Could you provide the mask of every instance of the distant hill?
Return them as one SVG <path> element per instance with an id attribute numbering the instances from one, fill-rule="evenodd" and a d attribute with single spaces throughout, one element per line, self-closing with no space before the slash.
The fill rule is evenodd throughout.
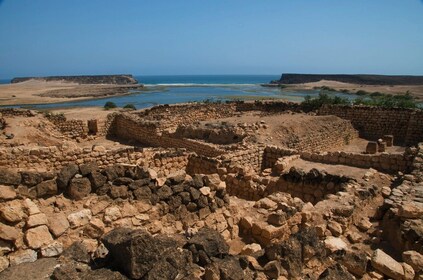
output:
<path id="1" fill-rule="evenodd" d="M 366 85 L 423 85 L 423 76 L 413 76 L 379 75 L 359 75 L 337 74 L 296 74 L 284 73 L 279 80 L 272 81 L 271 84 L 298 84 L 316 82 L 323 80 L 335 81 L 339 82 L 355 84 Z"/>
<path id="2" fill-rule="evenodd" d="M 114 84 L 118 85 L 133 84 L 138 84 L 138 82 L 132 75 L 128 74 L 124 74 L 122 75 L 92 75 L 70 76 L 59 76 L 37 77 L 18 77 L 11 80 L 11 83 L 18 83 L 26 81 L 33 79 L 35 80 L 48 81 L 61 81 L 72 82 L 80 84 Z"/>

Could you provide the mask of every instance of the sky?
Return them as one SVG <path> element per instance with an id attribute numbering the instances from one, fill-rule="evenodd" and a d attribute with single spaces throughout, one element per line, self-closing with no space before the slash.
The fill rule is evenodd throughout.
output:
<path id="1" fill-rule="evenodd" d="M 230 74 L 330 73 L 405 74 L 423 75 L 423 0 L 417 0 L 253 0 L 149 0 L 71 0 L 0 0 L 0 78 L 10 78 L 18 76 L 29 76 L 130 73 L 136 75 Z"/>

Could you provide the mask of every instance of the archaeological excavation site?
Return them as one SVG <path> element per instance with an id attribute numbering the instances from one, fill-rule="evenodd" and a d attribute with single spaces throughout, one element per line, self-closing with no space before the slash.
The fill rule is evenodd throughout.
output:
<path id="1" fill-rule="evenodd" d="M 141 110 L 114 110 L 103 112 L 95 117 L 71 116 L 64 113 L 5 108 L 0 109 L 0 279 L 205 279 L 209 280 L 274 279 L 423 279 L 423 111 L 416 109 L 391 109 L 378 107 L 325 105 L 316 111 L 307 111 L 301 104 L 278 101 L 234 102 L 163 105 Z"/>

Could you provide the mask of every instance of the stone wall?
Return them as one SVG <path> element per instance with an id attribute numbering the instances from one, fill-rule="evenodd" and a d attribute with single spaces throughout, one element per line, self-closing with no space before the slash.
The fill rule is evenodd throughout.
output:
<path id="1" fill-rule="evenodd" d="M 79 138 L 86 138 L 88 134 L 88 128 L 87 123 L 82 120 L 67 120 L 65 116 L 59 114 L 55 115 L 49 114 L 46 116 L 64 136 L 74 139 Z"/>
<path id="2" fill-rule="evenodd" d="M 171 129 L 183 124 L 188 125 L 198 121 L 203 121 L 220 118 L 230 117 L 235 114 L 235 106 L 232 104 L 210 103 L 194 103 L 190 104 L 166 105 L 160 105 L 136 113 L 145 121 L 153 121 L 157 122 L 161 129 Z"/>
<path id="3" fill-rule="evenodd" d="M 394 173 L 399 171 L 404 172 L 409 172 L 413 161 L 414 155 L 408 152 L 400 153 L 389 153 L 371 154 L 351 153 L 336 151 L 337 152 L 317 153 L 301 153 L 301 158 L 309 161 L 333 164 L 339 164 L 363 168 L 373 168 L 377 170 L 390 173 Z"/>
<path id="4" fill-rule="evenodd" d="M 288 149 L 275 146 L 267 146 L 264 150 L 263 156 L 262 169 L 271 168 L 274 166 L 278 159 L 287 156 L 296 155 L 294 154 L 299 154 L 299 152 L 293 149 Z"/>
<path id="5" fill-rule="evenodd" d="M 253 168 L 256 172 L 260 171 L 262 167 L 264 146 L 257 145 L 259 146 L 251 146 L 244 150 L 241 150 L 223 155 L 218 158 L 222 161 L 222 166 L 226 167 L 235 166 L 248 166 Z"/>
<path id="6" fill-rule="evenodd" d="M 75 163 L 80 164 L 94 162 L 101 168 L 117 164 L 136 164 L 155 169 L 161 175 L 165 175 L 185 168 L 187 164 L 189 154 L 182 150 L 147 148 L 137 149 L 133 147 L 108 149 L 102 146 L 94 146 L 91 148 L 77 148 L 70 150 L 61 150 L 55 146 L 49 146 L 51 147 L 31 148 L 20 147 L 16 148 L 4 148 L 0 149 L 0 166 L 7 166 L 11 168 L 26 169 L 57 170 L 68 164 Z"/>
<path id="7" fill-rule="evenodd" d="M 193 140 L 176 138 L 172 137 L 171 134 L 158 132 L 153 123 L 145 122 L 135 115 L 125 114 L 116 114 L 113 119 L 109 127 L 108 136 L 113 136 L 118 138 L 137 141 L 142 144 L 154 147 L 175 148 L 184 148 L 190 151 L 195 152 L 198 154 L 213 157 L 218 156 L 224 152 L 216 147 L 208 144 Z"/>
<path id="8" fill-rule="evenodd" d="M 203 156 L 199 156 L 195 154 L 191 154 L 188 159 L 188 162 L 186 168 L 186 172 L 191 175 L 198 174 L 211 174 L 218 173 L 218 169 L 221 168 L 221 161 L 217 159 Z"/>
<path id="9" fill-rule="evenodd" d="M 32 117 L 36 115 L 37 113 L 34 111 L 26 109 L 10 108 L 0 108 L 0 113 L 5 117 L 21 116 L 28 117 Z"/>
<path id="10" fill-rule="evenodd" d="M 240 112 L 249 111 L 260 111 L 270 113 L 275 113 L 288 111 L 297 112 L 302 112 L 303 108 L 302 108 L 301 104 L 292 102 L 282 101 L 256 101 L 254 102 L 249 101 L 245 102 L 235 102 L 236 110 Z"/>
<path id="11" fill-rule="evenodd" d="M 229 194 L 250 200 L 258 200 L 264 197 L 277 192 L 284 192 L 301 199 L 305 202 L 310 202 L 314 204 L 324 199 L 326 195 L 335 193 L 341 190 L 343 184 L 348 182 L 351 178 L 328 174 L 326 172 L 313 169 L 308 172 L 296 168 L 292 168 L 289 172 L 281 175 L 280 177 L 263 177 L 247 175 L 239 173 L 232 173 L 227 175 L 226 180 L 227 190 Z"/>
<path id="12" fill-rule="evenodd" d="M 423 140 L 423 112 L 419 110 L 392 108 L 392 109 L 376 107 L 362 106 L 323 106 L 319 111 L 319 115 L 334 115 L 344 119 L 350 120 L 353 125 L 360 133 L 361 137 L 371 140 L 376 140 L 380 138 L 384 135 L 394 135 L 394 143 L 398 145 L 414 145 Z"/>

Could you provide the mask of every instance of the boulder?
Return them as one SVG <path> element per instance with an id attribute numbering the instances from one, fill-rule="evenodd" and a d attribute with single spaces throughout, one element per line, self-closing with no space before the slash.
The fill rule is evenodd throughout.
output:
<path id="1" fill-rule="evenodd" d="M 15 189 L 13 187 L 9 186 L 0 185 L 0 201 L 10 200 L 15 199 L 17 194 L 16 193 Z"/>
<path id="2" fill-rule="evenodd" d="M 67 189 L 69 182 L 78 172 L 79 171 L 79 167 L 75 164 L 70 164 L 62 168 L 57 177 L 57 185 L 59 189 L 63 190 Z"/>
<path id="3" fill-rule="evenodd" d="M 15 241 L 19 236 L 20 234 L 22 232 L 14 227 L 9 226 L 2 223 L 0 223 L 0 238 L 1 240 L 10 241 Z"/>
<path id="4" fill-rule="evenodd" d="M 0 186 L 1 184 L 8 185 L 14 185 L 16 186 L 20 184 L 22 180 L 21 175 L 21 174 L 16 171 L 12 170 L 8 168 L 0 168 Z"/>
<path id="5" fill-rule="evenodd" d="M 160 236 L 155 237 L 143 230 L 132 230 L 128 228 L 117 228 L 103 236 L 102 241 L 105 246 L 109 251 L 109 254 L 117 268 L 132 278 L 139 279 L 145 277 L 145 279 L 174 279 L 178 273 L 182 276 L 186 266 L 191 262 L 188 252 L 178 249 L 179 242 L 168 237 Z M 162 277 L 159 277 L 161 272 Z"/>
<path id="6" fill-rule="evenodd" d="M 328 236 L 324 241 L 325 246 L 328 250 L 329 251 L 333 253 L 334 252 L 347 249 L 347 244 L 340 238 L 335 237 L 331 236 Z"/>
<path id="7" fill-rule="evenodd" d="M 44 213 L 41 213 L 37 214 L 29 216 L 29 217 L 26 224 L 27 228 L 30 228 L 42 225 L 47 225 L 48 223 L 47 217 Z"/>
<path id="8" fill-rule="evenodd" d="M 25 250 L 19 250 L 9 254 L 9 259 L 11 267 L 12 266 L 20 264 L 25 263 L 35 262 L 37 259 L 37 252 L 33 250 L 29 249 Z"/>
<path id="9" fill-rule="evenodd" d="M 107 177 L 97 171 L 96 171 L 89 173 L 88 177 L 91 183 L 92 189 L 96 191 L 96 190 L 104 185 L 107 181 Z"/>
<path id="10" fill-rule="evenodd" d="M 67 218 L 69 222 L 71 228 L 74 228 L 88 224 L 92 217 L 92 213 L 90 209 L 85 209 L 69 214 Z"/>
<path id="11" fill-rule="evenodd" d="M 406 251 L 402 253 L 402 258 L 404 262 L 408 264 L 417 272 L 419 272 L 423 270 L 423 255 L 415 251 Z"/>
<path id="12" fill-rule="evenodd" d="M 336 264 L 328 268 L 320 275 L 318 279 L 321 280 L 340 280 L 338 279 L 347 280 L 355 280 L 356 278 L 347 271 L 347 269 L 338 263 L 336 263 Z"/>
<path id="13" fill-rule="evenodd" d="M 211 279 L 218 279 L 237 280 L 241 280 L 245 279 L 244 276 L 244 272 L 241 266 L 239 261 L 237 257 L 231 256 L 227 256 L 223 259 L 214 259 L 213 263 L 206 266 L 205 269 L 204 279 L 208 280 Z"/>
<path id="14" fill-rule="evenodd" d="M 89 179 L 87 178 L 73 178 L 70 182 L 67 193 L 68 193 L 69 197 L 76 200 L 80 200 L 85 197 L 91 193 L 91 184 Z"/>
<path id="15" fill-rule="evenodd" d="M 368 261 L 367 256 L 364 252 L 347 250 L 345 255 L 343 256 L 341 261 L 340 262 L 346 267 L 348 271 L 358 277 L 361 277 L 366 273 Z"/>
<path id="16" fill-rule="evenodd" d="M 202 228 L 197 234 L 188 241 L 187 246 L 194 245 L 198 252 L 201 250 L 205 252 L 208 257 L 218 257 L 222 258 L 229 253 L 229 247 L 224 239 L 217 231 L 207 228 Z"/>
<path id="17" fill-rule="evenodd" d="M 161 187 L 161 188 L 157 190 L 157 194 L 160 200 L 167 200 L 171 195 L 172 197 L 173 192 L 171 188 L 169 186 L 165 185 Z"/>
<path id="18" fill-rule="evenodd" d="M 377 249 L 373 254 L 371 259 L 371 263 L 374 268 L 378 271 L 389 277 L 390 277 L 396 280 L 399 279 L 403 279 L 404 275 L 404 270 L 401 264 L 388 255 L 386 253 L 379 249 Z"/>
<path id="19" fill-rule="evenodd" d="M 23 184 L 30 187 L 34 186 L 42 182 L 43 181 L 43 177 L 40 173 L 27 171 L 28 172 L 21 172 L 22 181 L 22 185 Z"/>
<path id="20" fill-rule="evenodd" d="M 74 261 L 88 264 L 91 260 L 89 253 L 86 247 L 81 243 L 83 242 L 73 242 L 67 249 L 63 251 L 61 258 L 63 259 L 72 260 Z"/>
<path id="21" fill-rule="evenodd" d="M 56 238 L 61 236 L 70 226 L 67 218 L 64 213 L 59 212 L 54 214 L 48 218 L 48 225 L 49 229 L 51 232 Z"/>
<path id="22" fill-rule="evenodd" d="M 40 183 L 36 186 L 37 197 L 41 198 L 56 195 L 58 192 L 57 184 L 55 180 L 47 180 L 49 181 L 44 181 Z"/>
<path id="23" fill-rule="evenodd" d="M 110 197 L 114 199 L 121 198 L 127 198 L 129 195 L 128 190 L 128 186 L 122 185 L 120 186 L 111 186 L 109 193 Z"/>
<path id="24" fill-rule="evenodd" d="M 29 229 L 25 234 L 25 239 L 28 246 L 33 249 L 37 249 L 52 242 L 54 240 L 53 239 L 49 231 L 47 226 L 44 225 Z"/>
<path id="25" fill-rule="evenodd" d="M 423 217 L 423 207 L 420 207 L 413 203 L 408 203 L 401 205 L 398 210 L 398 216 L 403 218 L 416 219 Z"/>
<path id="26" fill-rule="evenodd" d="M 93 172 L 98 170 L 98 166 L 96 162 L 95 161 L 91 161 L 93 162 L 86 163 L 79 165 L 79 169 L 82 176 L 86 176 Z"/>
<path id="27" fill-rule="evenodd" d="M 0 209 L 0 216 L 6 221 L 13 224 L 17 223 L 21 221 L 25 215 L 21 202 L 18 200 L 14 200 L 3 204 Z"/>
<path id="28" fill-rule="evenodd" d="M 9 259 L 7 257 L 1 256 L 0 257 L 0 273 L 5 270 L 5 269 L 9 267 Z"/>
<path id="29" fill-rule="evenodd" d="M 44 257 L 55 257 L 60 255 L 63 251 L 63 245 L 61 242 L 55 241 L 51 243 L 42 247 L 41 248 L 41 255 Z"/>

